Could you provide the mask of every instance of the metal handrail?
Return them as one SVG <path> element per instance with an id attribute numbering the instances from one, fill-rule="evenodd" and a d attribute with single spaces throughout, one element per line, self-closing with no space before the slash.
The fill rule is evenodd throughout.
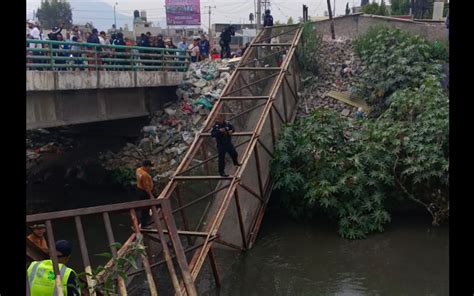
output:
<path id="1" fill-rule="evenodd" d="M 150 71 L 186 71 L 190 62 L 190 50 L 148 47 L 113 45 L 103 45 L 94 43 L 66 41 L 43 40 L 27 39 L 27 45 L 36 44 L 41 45 L 41 48 L 33 47 L 27 47 L 27 70 L 40 70 L 44 69 L 60 71 L 82 69 L 87 68 L 91 70 L 101 71 L 105 70 Z M 68 49 L 60 48 L 64 46 L 69 46 Z"/>

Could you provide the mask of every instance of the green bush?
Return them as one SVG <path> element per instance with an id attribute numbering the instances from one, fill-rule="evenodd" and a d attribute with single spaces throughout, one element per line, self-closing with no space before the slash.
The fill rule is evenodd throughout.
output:
<path id="1" fill-rule="evenodd" d="M 373 27 L 367 33 L 354 41 L 354 46 L 356 54 L 360 57 L 365 67 L 361 76 L 363 81 L 355 87 L 361 97 L 365 98 L 374 111 L 373 116 L 379 116 L 387 106 L 386 99 L 398 89 L 413 87 L 419 87 L 426 78 L 435 75 L 441 78 L 441 64 L 447 61 L 448 54 L 447 46 L 437 42 L 431 42 L 426 40 L 419 36 L 414 36 L 402 31 L 398 29 L 390 29 L 383 27 Z"/>
<path id="2" fill-rule="evenodd" d="M 326 109 L 314 111 L 311 115 L 300 119 L 293 124 L 284 127 L 275 148 L 275 156 L 271 166 L 276 188 L 285 191 L 282 201 L 293 217 L 311 217 L 314 213 L 323 211 L 338 220 L 340 235 L 347 238 L 361 238 L 374 231 L 383 231 L 384 224 L 390 221 L 390 215 L 385 207 L 387 200 L 402 197 L 423 205 L 432 215 L 434 224 L 439 224 L 448 217 L 449 206 L 448 187 L 449 173 L 448 150 L 448 99 L 436 76 L 430 76 L 423 81 L 420 88 L 410 88 L 397 91 L 388 99 L 389 107 L 377 120 L 356 121 L 339 116 L 335 111 Z"/>
<path id="3" fill-rule="evenodd" d="M 121 186 L 126 188 L 135 185 L 136 179 L 135 173 L 132 169 L 125 167 L 120 167 L 110 171 L 110 176 L 113 184 Z"/>

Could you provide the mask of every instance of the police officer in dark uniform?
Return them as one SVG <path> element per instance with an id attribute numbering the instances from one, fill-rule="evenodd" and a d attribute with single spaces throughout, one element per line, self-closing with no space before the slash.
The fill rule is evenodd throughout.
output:
<path id="1" fill-rule="evenodd" d="M 230 122 L 225 120 L 222 115 L 218 115 L 216 122 L 212 130 L 211 135 L 216 139 L 218 154 L 218 164 L 219 174 L 224 177 L 229 177 L 224 171 L 225 167 L 225 154 L 229 153 L 232 158 L 234 166 L 242 166 L 238 161 L 238 154 L 233 145 L 231 141 L 231 136 L 234 131 L 234 128 Z"/>

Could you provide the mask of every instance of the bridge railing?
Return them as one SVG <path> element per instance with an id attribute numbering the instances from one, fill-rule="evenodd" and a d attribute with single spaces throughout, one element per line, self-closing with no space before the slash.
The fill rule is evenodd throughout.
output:
<path id="1" fill-rule="evenodd" d="M 186 71 L 190 62 L 190 54 L 189 50 L 147 47 L 112 45 L 102 45 L 94 43 L 89 43 L 66 41 L 38 40 L 27 39 L 27 64 L 27 70 L 70 71 L 82 70 L 97 71 Z"/>
<path id="2" fill-rule="evenodd" d="M 70 231 L 62 235 L 67 235 L 67 238 L 79 245 L 80 253 L 74 252 L 73 257 L 81 257 L 85 273 L 85 281 L 90 295 L 96 295 L 95 288 L 102 283 L 105 278 L 108 268 L 112 268 L 115 260 L 110 260 L 98 275 L 92 276 L 93 272 L 83 222 L 92 219 L 97 216 L 101 217 L 110 250 L 114 259 L 124 255 L 132 244 L 137 242 L 146 246 L 145 242 L 141 242 L 144 238 L 138 221 L 136 212 L 144 209 L 151 210 L 157 238 L 161 251 L 159 256 L 148 250 L 140 255 L 143 268 L 139 271 L 145 271 L 147 284 L 152 295 L 158 295 L 158 286 L 153 275 L 152 269 L 166 263 L 168 274 L 160 273 L 160 278 L 169 278 L 176 295 L 182 295 L 179 284 L 184 283 L 187 295 L 196 296 L 194 284 L 186 261 L 185 252 L 178 236 L 180 235 L 173 220 L 169 200 L 162 200 L 154 199 L 77 209 L 56 212 L 28 215 L 26 220 L 28 224 L 44 223 L 46 227 L 46 233 L 49 249 L 49 256 L 53 262 L 53 266 L 56 277 L 56 283 L 58 295 L 62 295 L 62 281 L 58 264 L 58 256 L 55 246 L 55 238 L 59 230 L 53 231 L 53 222 L 64 223 L 68 220 L 73 220 L 76 230 L 76 239 Z M 113 228 L 117 225 L 111 221 L 124 214 L 129 216 L 131 236 L 120 248 L 115 244 L 119 241 L 114 234 Z M 127 287 L 124 279 L 119 274 L 116 279 L 120 295 L 127 295 Z M 149 256 L 151 252 L 157 260 L 162 259 L 161 261 L 152 264 Z M 97 233 L 97 224 L 94 229 L 88 228 L 90 232 Z M 72 266 L 77 271 L 78 267 Z"/>

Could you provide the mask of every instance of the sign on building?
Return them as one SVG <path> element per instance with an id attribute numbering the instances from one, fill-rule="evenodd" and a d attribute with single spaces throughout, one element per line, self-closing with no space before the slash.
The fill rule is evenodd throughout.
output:
<path id="1" fill-rule="evenodd" d="M 166 13 L 167 25 L 201 25 L 200 6 L 200 0 L 165 0 L 166 9 Z"/>

